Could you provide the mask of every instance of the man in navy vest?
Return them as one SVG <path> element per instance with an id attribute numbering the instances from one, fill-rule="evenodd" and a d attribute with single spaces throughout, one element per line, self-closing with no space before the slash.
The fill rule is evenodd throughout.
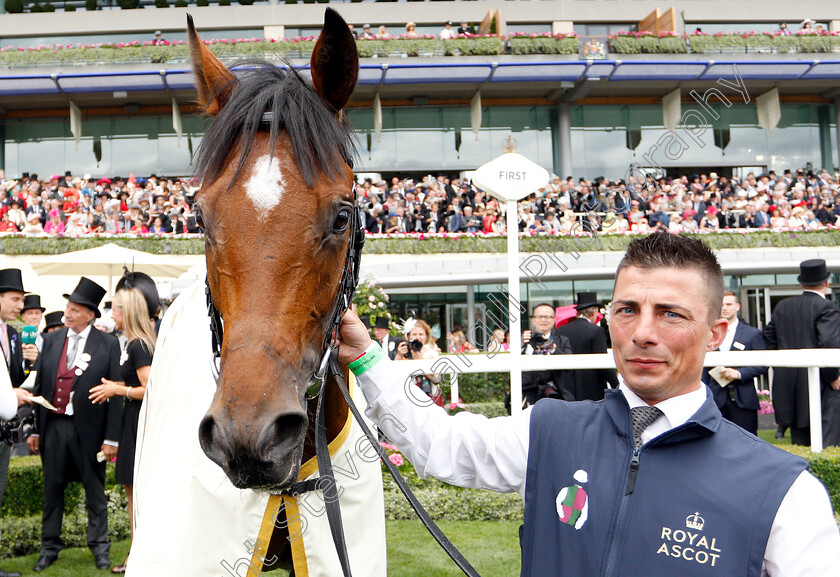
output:
<path id="1" fill-rule="evenodd" d="M 631 242 L 616 274 L 609 331 L 620 379 L 619 389 L 607 391 L 603 401 L 568 402 L 546 398 L 517 416 L 492 419 L 465 413 L 450 416 L 440 407 L 417 405 L 404 385 L 409 372 L 388 360 L 353 312 L 344 316 L 339 357 L 353 371 L 368 402 L 367 413 L 410 460 L 422 477 L 430 475 L 461 486 L 519 493 L 524 499 L 524 522 L 520 534 L 523 576 L 685 577 L 715 575 L 762 577 L 836 576 L 840 561 L 840 537 L 826 489 L 808 470 L 806 461 L 764 442 L 723 418 L 701 377 L 705 353 L 717 349 L 726 335 L 727 322 L 720 317 L 724 279 L 716 257 L 702 241 L 658 232 Z"/>

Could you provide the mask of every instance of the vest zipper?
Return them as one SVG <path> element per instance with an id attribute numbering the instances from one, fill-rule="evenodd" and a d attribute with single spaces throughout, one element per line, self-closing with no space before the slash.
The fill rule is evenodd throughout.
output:
<path id="1" fill-rule="evenodd" d="M 635 480 L 639 465 L 640 448 L 635 448 L 631 457 L 624 494 L 622 495 L 615 527 L 610 545 L 605 568 L 604 575 L 606 577 L 613 575 L 615 568 L 618 551 L 619 540 L 624 534 L 624 528 L 625 518 L 629 502 L 629 497 L 633 490 L 635 484 Z"/>

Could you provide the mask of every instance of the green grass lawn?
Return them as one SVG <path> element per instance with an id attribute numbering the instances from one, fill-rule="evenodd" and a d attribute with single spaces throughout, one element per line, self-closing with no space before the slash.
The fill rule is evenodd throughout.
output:
<path id="1" fill-rule="evenodd" d="M 776 428 L 773 429 L 758 429 L 758 437 L 767 442 L 773 444 L 781 446 L 784 445 L 791 445 L 790 431 L 787 431 L 784 438 L 780 440 L 775 439 Z"/>
<path id="2" fill-rule="evenodd" d="M 110 575 L 110 571 L 99 570 L 95 567 L 93 557 L 89 550 L 81 548 L 64 549 L 60 554 L 59 559 L 50 567 L 41 573 L 45 577 L 86 577 Z M 28 556 L 11 559 L 0 560 L 0 569 L 7 571 L 16 571 L 28 575 L 33 575 L 32 568 L 40 555 L 34 554 Z M 129 548 L 129 540 L 112 543 L 110 555 L 113 564 L 122 563 Z"/>
<path id="3" fill-rule="evenodd" d="M 520 568 L 518 536 L 518 523 L 510 522 L 475 521 L 442 521 L 439 526 L 483 577 L 506 576 L 518 575 Z M 456 577 L 462 574 L 419 521 L 388 521 L 386 526 L 388 543 L 388 577 Z M 40 574 L 46 577 L 101 577 L 111 572 L 96 570 L 91 553 L 86 549 L 76 548 L 63 550 L 57 562 Z M 0 561 L 0 568 L 6 571 L 16 571 L 30 575 L 38 555 L 22 557 Z M 121 563 L 128 551 L 129 541 L 112 543 L 111 558 L 114 563 Z M 281 577 L 286 572 L 278 571 L 269 574 Z"/>

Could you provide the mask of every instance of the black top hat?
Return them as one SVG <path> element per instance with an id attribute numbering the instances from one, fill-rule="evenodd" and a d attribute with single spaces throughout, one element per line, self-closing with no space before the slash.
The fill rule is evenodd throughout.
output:
<path id="1" fill-rule="evenodd" d="M 367 329 L 370 329 L 370 317 L 366 315 L 367 316 L 361 316 L 360 319 Z"/>
<path id="2" fill-rule="evenodd" d="M 63 319 L 63 311 L 55 311 L 45 315 L 44 317 L 46 325 L 44 330 L 47 330 L 53 327 L 60 327 L 64 326 Z"/>
<path id="3" fill-rule="evenodd" d="M 796 278 L 801 285 L 816 285 L 822 283 L 829 278 L 830 274 L 827 268 L 825 259 L 813 259 L 800 262 L 800 275 Z"/>
<path id="4" fill-rule="evenodd" d="M 581 292 L 577 294 L 577 301 L 574 306 L 578 309 L 582 309 L 594 306 L 601 306 L 601 303 L 598 301 L 596 292 Z"/>
<path id="5" fill-rule="evenodd" d="M 62 296 L 71 302 L 85 306 L 92 310 L 98 319 L 101 315 L 98 307 L 107 290 L 86 277 L 81 277 L 80 281 L 72 294 L 65 294 Z"/>
<path id="6" fill-rule="evenodd" d="M 40 296 L 36 294 L 25 295 L 23 310 L 21 312 L 31 309 L 40 309 L 42 313 L 46 310 L 41 304 Z"/>
<path id="7" fill-rule="evenodd" d="M 72 176 L 72 171 L 68 170 L 66 172 L 65 170 L 64 176 L 68 177 Z"/>
<path id="8" fill-rule="evenodd" d="M 374 328 L 381 328 L 388 329 L 390 328 L 388 318 L 385 316 L 379 316 L 376 320 L 374 326 Z"/>
<path id="9" fill-rule="evenodd" d="M 21 178 L 30 178 L 30 173 L 28 172 L 23 172 Z"/>
<path id="10" fill-rule="evenodd" d="M 0 271 L 0 293 L 11 291 L 26 292 L 23 287 L 21 271 L 18 269 L 4 269 Z"/>

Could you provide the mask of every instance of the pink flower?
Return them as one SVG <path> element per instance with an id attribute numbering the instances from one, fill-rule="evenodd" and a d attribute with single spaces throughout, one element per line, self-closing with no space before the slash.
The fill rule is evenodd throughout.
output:
<path id="1" fill-rule="evenodd" d="M 399 453 L 395 453 L 389 456 L 389 460 L 396 466 L 401 466 L 404 462 L 403 456 Z"/>

